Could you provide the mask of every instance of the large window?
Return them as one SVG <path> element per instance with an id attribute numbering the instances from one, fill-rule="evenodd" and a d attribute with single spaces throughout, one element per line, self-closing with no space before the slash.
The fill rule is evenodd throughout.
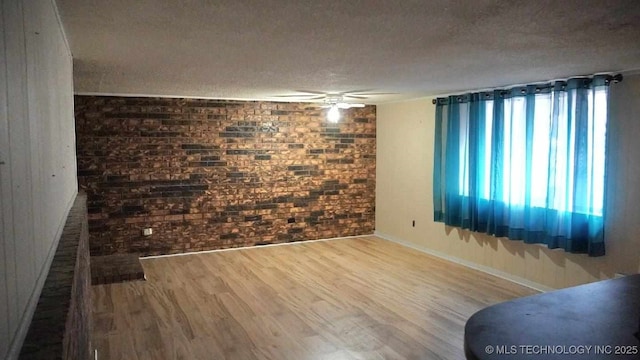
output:
<path id="1" fill-rule="evenodd" d="M 604 255 L 603 230 L 608 86 L 613 77 L 609 76 L 598 76 L 591 78 L 577 78 L 566 81 L 439 98 L 436 103 L 436 128 L 434 174 L 434 219 L 450 225 L 533 243 L 546 243 L 551 249 L 560 247 L 572 252 L 586 252 L 593 256 Z"/>

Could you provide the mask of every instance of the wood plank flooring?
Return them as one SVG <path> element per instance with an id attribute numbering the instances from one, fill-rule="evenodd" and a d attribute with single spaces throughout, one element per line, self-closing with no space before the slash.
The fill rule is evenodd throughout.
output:
<path id="1" fill-rule="evenodd" d="M 466 319 L 475 312 L 489 305 L 517 297 L 534 294 L 534 290 L 371 236 L 359 238 L 314 242 L 142 260 L 148 281 L 92 286 L 94 327 L 92 340 L 100 359 L 296 359 L 463 359 L 463 330 Z"/>

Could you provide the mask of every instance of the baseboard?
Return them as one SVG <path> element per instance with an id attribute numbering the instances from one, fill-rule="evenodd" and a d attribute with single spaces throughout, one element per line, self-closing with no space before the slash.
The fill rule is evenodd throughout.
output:
<path id="1" fill-rule="evenodd" d="M 249 246 L 237 247 L 221 249 L 198 251 L 189 252 L 173 254 L 161 255 L 143 256 L 139 259 L 148 259 L 169 257 L 180 256 L 186 256 L 191 255 L 211 253 L 229 251 L 241 250 L 258 249 L 279 246 L 302 244 L 316 242 L 330 241 L 337 240 L 372 236 L 375 234 L 371 234 L 367 235 L 360 235 L 341 237 L 320 239 L 308 240 L 289 242 L 270 244 L 255 246 Z"/>
<path id="2" fill-rule="evenodd" d="M 27 335 L 34 314 L 43 288 L 46 280 L 63 231 L 66 224 L 69 213 L 75 202 L 78 196 L 77 190 L 75 194 L 71 199 L 66 208 L 66 215 L 57 230 L 54 241 L 50 248 L 44 263 L 39 274 L 34 288 L 28 301 L 27 306 L 20 322 L 17 332 L 15 333 L 7 354 L 6 360 L 18 359 L 25 339 Z"/>
<path id="3" fill-rule="evenodd" d="M 546 286 L 512 274 L 479 264 L 446 254 L 429 248 L 424 246 L 418 245 L 378 231 L 375 231 L 374 235 L 385 240 L 393 242 L 445 260 L 495 276 L 541 292 L 546 292 L 556 290 L 556 289 Z"/>

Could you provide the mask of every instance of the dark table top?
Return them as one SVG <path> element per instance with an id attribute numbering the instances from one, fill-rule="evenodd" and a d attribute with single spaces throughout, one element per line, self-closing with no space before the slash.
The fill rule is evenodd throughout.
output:
<path id="1" fill-rule="evenodd" d="M 466 323 L 464 342 L 466 358 L 470 360 L 509 359 L 545 359 L 640 359 L 640 342 L 638 335 L 640 328 L 640 274 L 612 280 L 607 280 L 509 301 L 486 308 L 474 314 Z"/>

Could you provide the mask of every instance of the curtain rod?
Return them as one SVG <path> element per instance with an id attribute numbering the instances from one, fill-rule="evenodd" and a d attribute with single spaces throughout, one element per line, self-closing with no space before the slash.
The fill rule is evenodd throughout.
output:
<path id="1" fill-rule="evenodd" d="M 549 87 L 553 85 L 551 84 L 565 82 L 571 79 L 579 79 L 582 77 L 574 77 L 576 78 L 571 78 L 564 80 L 556 80 L 545 82 L 529 84 L 532 85 L 538 85 L 542 88 Z M 497 88 L 480 91 L 473 91 L 470 93 L 481 93 L 499 90 L 508 90 L 516 88 L 525 87 L 529 85 L 513 85 L 515 86 L 501 88 Z M 609 82 L 618 83 L 623 80 L 623 75 L 619 73 L 614 75 L 609 75 Z M 432 100 L 432 104 L 436 104 L 438 97 Z M 598 75 L 593 75 L 596 76 L 608 76 L 605 74 L 600 74 Z M 445 97 L 454 96 L 459 96 L 463 94 L 458 95 L 449 95 Z"/>

